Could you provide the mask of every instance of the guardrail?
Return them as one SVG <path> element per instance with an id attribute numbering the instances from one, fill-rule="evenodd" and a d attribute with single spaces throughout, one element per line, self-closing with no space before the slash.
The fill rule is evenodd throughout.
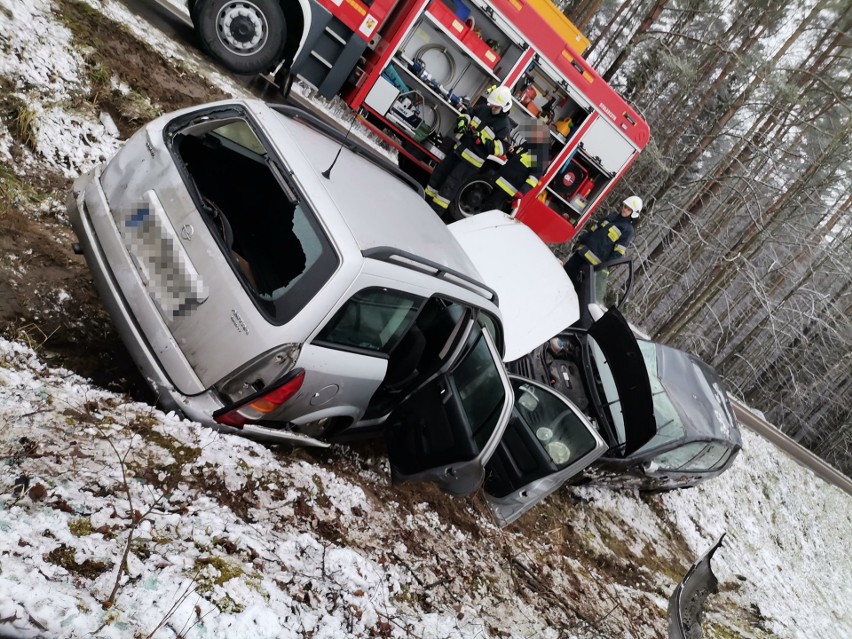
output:
<path id="1" fill-rule="evenodd" d="M 825 481 L 834 485 L 852 496 L 852 480 L 835 468 L 793 440 L 741 402 L 732 398 L 732 405 L 737 418 L 740 423 L 769 440 L 799 463 L 809 469 Z"/>

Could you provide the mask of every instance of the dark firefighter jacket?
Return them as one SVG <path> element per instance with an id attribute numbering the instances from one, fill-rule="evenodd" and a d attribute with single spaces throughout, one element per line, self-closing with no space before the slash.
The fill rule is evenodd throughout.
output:
<path id="1" fill-rule="evenodd" d="M 495 181 L 495 185 L 510 197 L 514 197 L 517 193 L 526 194 L 537 185 L 544 172 L 549 156 L 549 142 L 544 142 L 539 144 L 524 145 L 516 147 L 511 151 L 505 164 L 498 169 L 498 176 Z"/>
<path id="2" fill-rule="evenodd" d="M 629 217 L 625 218 L 617 213 L 609 216 L 599 223 L 593 224 L 589 229 L 578 236 L 578 244 L 575 250 L 594 266 L 626 254 L 626 249 L 634 234 L 634 229 Z"/>
<path id="3" fill-rule="evenodd" d="M 507 113 L 500 112 L 496 114 L 492 113 L 490 106 L 483 104 L 472 108 L 469 114 L 462 115 L 458 123 L 457 129 L 459 136 L 459 140 L 454 149 L 459 156 L 477 168 L 481 168 L 488 155 L 504 156 L 505 146 L 511 132 L 511 123 Z"/>

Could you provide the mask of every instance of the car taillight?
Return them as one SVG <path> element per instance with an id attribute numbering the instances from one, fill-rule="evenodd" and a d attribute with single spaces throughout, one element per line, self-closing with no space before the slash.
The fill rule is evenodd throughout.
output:
<path id="1" fill-rule="evenodd" d="M 305 373 L 304 369 L 297 369 L 282 377 L 279 381 L 244 399 L 239 404 L 226 406 L 213 413 L 213 419 L 218 423 L 238 428 L 250 423 L 254 423 L 262 420 L 268 415 L 278 409 L 298 392 L 304 381 Z"/>

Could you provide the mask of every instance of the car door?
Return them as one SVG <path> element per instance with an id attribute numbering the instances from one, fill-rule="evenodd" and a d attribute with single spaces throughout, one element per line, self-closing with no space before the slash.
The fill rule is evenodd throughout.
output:
<path id="1" fill-rule="evenodd" d="M 485 465 L 494 453 L 512 413 L 514 394 L 499 352 L 490 334 L 477 319 L 470 317 L 464 329 L 452 342 L 453 354 L 441 368 L 415 390 L 397 403 L 385 423 L 385 437 L 394 482 L 429 481 L 436 483 L 441 490 L 454 496 L 469 496 L 481 486 L 485 475 Z"/>
<path id="2" fill-rule="evenodd" d="M 287 406 L 281 417 L 296 424 L 310 422 L 332 414 L 348 414 L 356 419 L 360 418 L 370 399 L 388 375 L 391 355 L 398 345 L 405 346 L 404 340 L 426 299 L 388 287 L 368 286 L 352 293 L 320 329 L 312 340 L 303 346 L 297 365 L 310 372 L 301 395 Z"/>
<path id="3" fill-rule="evenodd" d="M 587 265 L 578 295 L 580 306 L 580 317 L 579 326 L 587 327 L 602 317 L 609 308 L 620 308 L 627 300 L 632 287 L 634 271 L 632 258 L 626 257 L 621 257 L 594 266 L 590 264 Z"/>
<path id="4" fill-rule="evenodd" d="M 567 480 L 585 469 L 607 451 L 607 444 L 597 433 L 594 427 L 578 408 L 562 395 L 539 383 L 519 376 L 510 375 L 515 397 L 514 407 L 508 424 L 495 454 L 487 464 L 484 495 L 495 518 L 501 527 L 507 526 L 560 487 Z"/>

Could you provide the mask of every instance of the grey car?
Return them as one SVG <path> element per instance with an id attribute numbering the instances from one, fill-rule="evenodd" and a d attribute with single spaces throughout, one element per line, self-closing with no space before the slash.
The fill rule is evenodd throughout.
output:
<path id="1" fill-rule="evenodd" d="M 543 243 L 530 243 L 531 232 L 510 219 L 482 217 L 452 231 L 424 203 L 421 189 L 389 162 L 302 111 L 251 100 L 233 100 L 191 108 L 156 119 L 134 134 L 114 158 L 76 181 L 69 202 L 69 215 L 99 292 L 129 352 L 165 406 L 205 425 L 258 438 L 320 446 L 354 432 L 385 434 L 396 480 L 432 480 L 451 494 L 469 494 L 481 484 L 487 464 L 513 414 L 515 393 L 503 363 L 556 332 L 556 322 L 576 320 L 576 298 L 546 303 L 548 320 L 537 334 L 523 316 L 500 306 L 501 297 L 519 310 L 544 308 L 529 299 L 528 273 L 519 267 L 503 275 L 482 270 L 506 264 L 473 263 L 472 255 L 486 255 L 480 237 L 486 232 L 491 250 L 526 237 L 531 250 L 523 266 L 558 278 L 558 265 Z"/>
<path id="2" fill-rule="evenodd" d="M 581 475 L 572 479 L 575 484 L 594 480 L 616 485 L 632 485 L 644 490 L 664 490 L 692 486 L 722 473 L 731 466 L 742 445 L 739 428 L 721 378 L 712 368 L 691 354 L 635 336 L 635 330 L 616 308 L 625 298 L 632 276 L 632 265 L 629 260 L 623 259 L 594 268 L 589 266 L 580 291 L 581 320 L 523 357 L 509 363 L 510 371 L 560 392 L 589 419 L 606 442 L 607 450 Z M 601 305 L 607 290 L 595 284 L 601 271 L 623 268 L 631 272 L 624 278 L 628 284 L 610 309 Z M 505 447 L 501 444 L 489 467 L 507 458 L 530 457 L 535 453 Z"/>

